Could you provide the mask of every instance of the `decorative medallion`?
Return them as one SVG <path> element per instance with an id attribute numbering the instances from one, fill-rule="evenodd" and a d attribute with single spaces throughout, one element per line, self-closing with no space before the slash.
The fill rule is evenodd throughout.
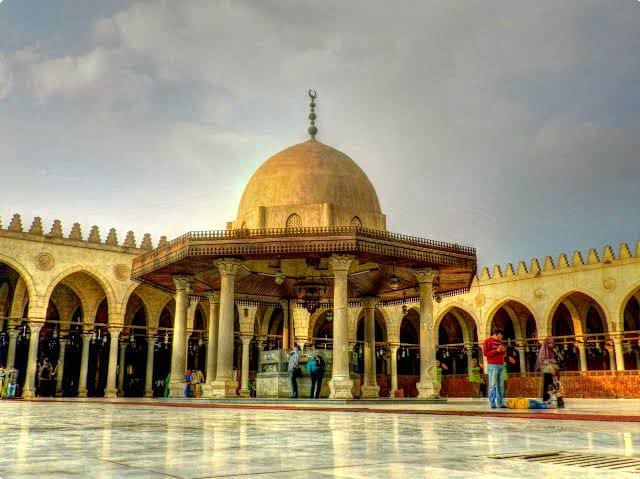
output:
<path id="1" fill-rule="evenodd" d="M 36 258 L 36 264 L 37 268 L 43 271 L 48 271 L 52 269 L 54 265 L 54 259 L 52 255 L 48 253 L 40 253 Z"/>
<path id="2" fill-rule="evenodd" d="M 482 294 L 478 294 L 474 299 L 474 305 L 475 303 L 476 307 L 480 307 L 484 305 L 485 303 L 485 296 Z"/>
<path id="3" fill-rule="evenodd" d="M 535 298 L 540 300 L 544 298 L 545 296 L 545 291 L 541 288 L 539 288 L 535 290 L 534 293 Z"/>
<path id="4" fill-rule="evenodd" d="M 614 291 L 616 288 L 616 282 L 615 278 L 609 277 L 608 277 L 603 280 L 603 286 L 606 290 L 610 291 Z"/>
<path id="5" fill-rule="evenodd" d="M 114 266 L 114 274 L 117 279 L 123 281 L 128 279 L 130 274 L 129 269 L 125 264 L 119 264 Z"/>

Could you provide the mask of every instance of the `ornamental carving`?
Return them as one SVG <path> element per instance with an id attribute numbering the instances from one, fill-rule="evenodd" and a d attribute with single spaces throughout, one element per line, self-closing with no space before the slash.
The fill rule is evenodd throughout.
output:
<path id="1" fill-rule="evenodd" d="M 606 290 L 610 291 L 614 291 L 616 288 L 616 282 L 615 278 L 610 277 L 603 279 L 603 286 Z"/>
<path id="2" fill-rule="evenodd" d="M 43 271 L 48 271 L 52 269 L 54 265 L 54 259 L 52 255 L 48 253 L 40 253 L 36 258 L 36 264 L 37 268 Z"/>
<path id="3" fill-rule="evenodd" d="M 423 268 L 425 269 L 416 270 L 414 273 L 419 284 L 420 283 L 433 283 L 434 280 L 438 273 L 438 269 L 428 268 Z"/>
<path id="4" fill-rule="evenodd" d="M 114 266 L 114 274 L 116 278 L 117 279 L 121 281 L 127 280 L 129 277 L 130 271 L 129 273 L 129 268 L 124 264 L 118 264 Z"/>
<path id="5" fill-rule="evenodd" d="M 485 296 L 482 294 L 478 294 L 474 299 L 474 303 L 476 307 L 480 307 L 484 305 L 485 303 Z"/>
<path id="6" fill-rule="evenodd" d="M 214 261 L 214 265 L 219 269 L 221 275 L 230 275 L 234 276 L 237 274 L 238 270 L 242 263 L 243 262 L 239 260 L 234 258 L 227 258 Z"/>
<path id="7" fill-rule="evenodd" d="M 348 271 L 353 260 L 355 256 L 349 255 L 334 255 L 329 258 L 329 264 L 334 272 L 341 271 Z"/>
<path id="8" fill-rule="evenodd" d="M 541 288 L 539 288 L 534 291 L 534 296 L 535 298 L 540 300 L 544 298 L 545 296 L 545 291 Z"/>
<path id="9" fill-rule="evenodd" d="M 192 290 L 192 284 L 194 280 L 193 277 L 177 275 L 173 277 L 174 285 L 175 283 L 176 290 L 186 290 L 187 294 L 190 294 Z"/>

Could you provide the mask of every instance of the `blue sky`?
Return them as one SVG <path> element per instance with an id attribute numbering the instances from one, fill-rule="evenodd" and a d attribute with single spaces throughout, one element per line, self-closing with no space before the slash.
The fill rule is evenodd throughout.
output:
<path id="1" fill-rule="evenodd" d="M 477 246 L 481 265 L 512 262 L 640 239 L 640 12 L 640 1 L 575 0 L 526 2 L 482 1 L 330 2 L 155 1 L 151 2 L 61 0 L 57 1 L 5 0 L 0 5 L 0 210 L 4 226 L 16 211 L 28 226 L 33 216 L 62 219 L 66 232 L 78 220 L 86 232 L 97 223 L 105 237 L 109 227 L 116 227 L 122 240 L 127 230 L 173 237 L 192 229 L 222 229 L 234 216 L 244 186 L 260 163 L 279 150 L 306 139 L 307 88 L 318 90 L 318 139 L 347 153 L 366 171 L 377 190 L 391 231 Z"/>

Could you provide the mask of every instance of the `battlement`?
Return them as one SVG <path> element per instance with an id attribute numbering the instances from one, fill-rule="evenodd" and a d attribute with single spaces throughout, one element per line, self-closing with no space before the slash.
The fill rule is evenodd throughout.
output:
<path id="1" fill-rule="evenodd" d="M 24 230 L 21 214 L 14 214 L 11 219 L 8 226 L 4 229 L 0 216 L 0 234 L 4 231 L 21 234 L 25 234 L 53 239 L 83 241 L 97 245 L 101 244 L 111 246 L 118 246 L 146 251 L 153 249 L 151 234 L 147 233 L 143 235 L 142 240 L 138 247 L 135 236 L 134 231 L 128 231 L 122 243 L 118 242 L 118 235 L 114 227 L 109 229 L 105 241 L 102 241 L 99 227 L 95 224 L 90 228 L 88 236 L 84 238 L 81 225 L 77 222 L 73 224 L 67 236 L 64 236 L 62 222 L 58 219 L 54 220 L 48 233 L 45 232 L 41 216 L 33 218 L 31 225 L 27 231 Z M 158 247 L 165 245 L 168 242 L 166 236 L 161 236 L 158 243 Z"/>
<path id="2" fill-rule="evenodd" d="M 515 269 L 512 263 L 507 263 L 503 269 L 500 265 L 494 265 L 491 271 L 488 266 L 483 267 L 479 275 L 474 278 L 474 283 L 513 277 L 529 278 L 533 276 L 538 276 L 545 273 L 600 264 L 609 264 L 634 258 L 640 258 L 640 240 L 637 240 L 633 253 L 631 248 L 626 242 L 619 245 L 617 257 L 613 249 L 610 245 L 604 246 L 600 256 L 595 248 L 589 249 L 586 255 L 586 260 L 581 251 L 574 251 L 569 262 L 569 257 L 566 253 L 561 253 L 555 262 L 551 256 L 546 256 L 541 267 L 541 262 L 536 258 L 531 259 L 528 268 L 525 261 L 519 261 Z"/>

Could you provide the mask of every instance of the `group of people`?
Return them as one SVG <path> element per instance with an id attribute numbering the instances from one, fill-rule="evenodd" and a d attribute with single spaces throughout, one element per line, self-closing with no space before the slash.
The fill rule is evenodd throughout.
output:
<path id="1" fill-rule="evenodd" d="M 18 370 L 13 368 L 6 368 L 0 367 L 0 399 L 11 399 L 16 397 L 17 393 L 17 386 Z"/>
<path id="2" fill-rule="evenodd" d="M 514 398 L 505 402 L 504 395 L 504 381 L 506 348 L 503 343 L 503 330 L 498 328 L 494 330 L 491 336 L 484 341 L 482 349 L 487 361 L 488 368 L 487 372 L 489 385 L 489 404 L 492 409 L 499 408 L 526 409 L 548 409 L 560 407 L 564 407 L 564 403 L 560 394 L 560 387 L 559 376 L 560 366 L 557 355 L 554 349 L 555 344 L 553 338 L 546 338 L 540 348 L 536 363 L 535 371 L 541 371 L 541 401 L 525 398 Z M 475 381 L 480 369 L 476 362 L 472 370 Z M 513 357 L 508 357 L 508 361 L 514 362 Z M 474 383 L 474 394 L 476 388 Z"/>
<path id="3" fill-rule="evenodd" d="M 306 365 L 306 371 L 309 376 L 311 381 L 310 394 L 310 399 L 319 399 L 325 368 L 325 362 L 321 355 L 316 354 L 308 358 Z M 298 398 L 298 389 L 297 378 L 301 376 L 302 372 L 300 366 L 300 361 L 303 357 L 298 346 L 296 344 L 291 352 L 288 353 L 289 360 L 288 365 L 289 379 L 290 377 L 291 398 Z"/>

